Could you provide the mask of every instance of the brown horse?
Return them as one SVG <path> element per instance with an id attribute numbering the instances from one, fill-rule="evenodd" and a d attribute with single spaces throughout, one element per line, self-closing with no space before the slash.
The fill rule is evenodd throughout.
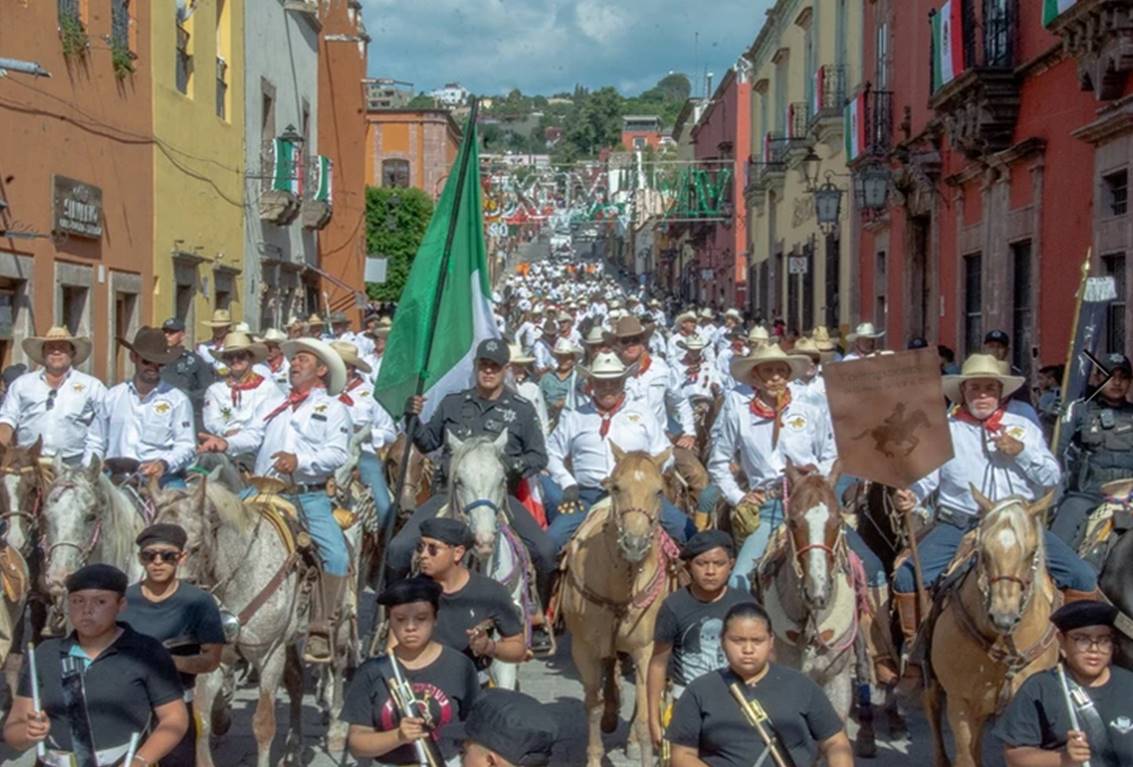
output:
<path id="1" fill-rule="evenodd" d="M 1032 504 L 1016 495 L 994 503 L 972 487 L 972 494 L 984 515 L 975 534 L 973 563 L 953 589 L 944 591 L 938 616 L 930 628 L 931 677 L 925 691 L 925 711 L 934 737 L 934 764 L 938 767 L 948 766 L 941 725 L 942 704 L 946 695 L 948 721 L 953 734 L 957 767 L 974 767 L 980 763 L 983 728 L 989 718 L 1000 711 L 1029 676 L 1056 663 L 1059 654 L 1050 617 L 1059 595 L 1047 571 L 1043 541 L 1043 515 L 1053 499 L 1053 492 Z"/>
<path id="2" fill-rule="evenodd" d="M 395 498 L 399 510 L 408 515 L 432 496 L 432 480 L 434 468 L 432 462 L 414 446 L 411 451 L 408 463 L 408 473 L 400 499 Z M 389 487 L 392 493 L 398 485 L 401 473 L 406 437 L 401 433 L 394 442 L 387 447 L 385 461 Z"/>
<path id="3" fill-rule="evenodd" d="M 571 656 L 583 682 L 589 722 L 587 767 L 600 767 L 604 752 L 599 731 L 612 732 L 617 725 L 618 697 L 617 653 L 631 654 L 634 662 L 637 706 L 626 749 L 627 756 L 639 748 L 643 767 L 652 763 L 652 750 L 646 708 L 646 671 L 652 652 L 655 617 L 665 596 L 673 590 L 667 567 L 675 553 L 662 536 L 659 527 L 663 486 L 662 469 L 669 456 L 669 450 L 655 457 L 642 452 L 626 453 L 611 443 L 616 465 L 608 481 L 609 503 L 595 507 L 569 547 L 561 596 L 561 610 L 572 639 Z"/>

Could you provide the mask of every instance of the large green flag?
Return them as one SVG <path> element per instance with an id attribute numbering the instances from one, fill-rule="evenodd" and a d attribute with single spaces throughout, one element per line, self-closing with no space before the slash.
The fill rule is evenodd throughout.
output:
<path id="1" fill-rule="evenodd" d="M 471 386 L 476 344 L 486 338 L 500 336 L 493 317 L 483 224 L 474 108 L 465 129 L 461 148 L 416 255 L 400 299 L 375 386 L 375 397 L 395 419 L 403 413 L 407 398 L 416 393 L 420 376 L 427 401 L 422 417 L 426 420 L 445 394 Z M 445 257 L 450 226 L 452 230 L 451 252 Z"/>

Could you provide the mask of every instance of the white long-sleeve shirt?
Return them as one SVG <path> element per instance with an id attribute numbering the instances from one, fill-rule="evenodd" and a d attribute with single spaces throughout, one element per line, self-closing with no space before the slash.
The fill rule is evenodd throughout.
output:
<path id="1" fill-rule="evenodd" d="M 674 386 L 690 404 L 693 398 L 703 398 L 714 399 L 718 390 L 722 390 L 722 384 L 715 367 L 706 359 L 698 360 L 699 368 L 697 373 L 691 374 L 688 364 L 682 359 L 671 364 Z"/>
<path id="2" fill-rule="evenodd" d="M 560 415 L 558 423 L 547 442 L 548 470 L 555 482 L 563 489 L 576 485 L 591 488 L 600 487 L 602 482 L 610 476 L 615 464 L 611 442 L 626 452 L 641 451 L 657 456 L 672 446 L 652 415 L 628 400 L 612 417 L 606 437 L 600 435 L 602 416 L 591 401 L 572 411 L 564 410 Z M 565 468 L 569 458 L 572 470 Z"/>
<path id="3" fill-rule="evenodd" d="M 289 372 L 290 366 L 289 362 L 285 356 L 278 357 L 278 369 L 273 369 L 268 361 L 258 363 L 253 367 L 253 371 L 270 380 L 285 396 L 290 390 L 290 385 Z"/>
<path id="4" fill-rule="evenodd" d="M 262 420 L 266 414 L 282 403 L 286 396 L 271 380 L 261 377 L 259 383 L 253 388 L 242 390 L 234 390 L 228 381 L 222 381 L 211 384 L 206 391 L 202 407 L 202 422 L 206 432 L 223 437 L 231 443 L 231 438 L 255 420 Z"/>
<path id="5" fill-rule="evenodd" d="M 363 452 L 374 453 L 385 445 L 393 442 L 397 436 L 397 428 L 389 414 L 385 410 L 372 396 L 372 383 L 361 377 L 352 379 L 339 397 L 339 401 L 347 407 L 354 433 L 365 429 L 369 429 L 369 438 L 362 441 L 360 448 Z"/>
<path id="6" fill-rule="evenodd" d="M 691 407 L 688 401 L 675 386 L 671 369 L 665 361 L 655 357 L 649 357 L 647 366 L 642 361 L 642 366 L 645 370 L 627 378 L 625 386 L 628 401 L 640 403 L 643 410 L 653 414 L 663 432 L 667 428 L 669 414 L 672 414 L 679 425 L 683 435 L 695 435 L 695 426 Z"/>
<path id="7" fill-rule="evenodd" d="M 799 379 L 790 382 L 789 386 L 792 394 L 792 398 L 809 405 L 820 411 L 829 412 L 829 406 L 824 379 L 820 373 L 809 381 L 805 382 Z"/>
<path id="8" fill-rule="evenodd" d="M 107 391 L 102 381 L 72 368 L 67 373 L 58 388 L 53 390 L 48 384 L 43 369 L 21 375 L 13 382 L 0 406 L 0 422 L 8 425 L 14 430 L 13 445 L 27 446 L 42 438 L 42 454 L 46 456 L 60 455 L 64 460 L 72 461 L 78 458 L 85 466 L 93 455 L 103 457 L 98 448 L 97 436 L 93 428 Z"/>
<path id="9" fill-rule="evenodd" d="M 806 404 L 793 401 L 780 414 L 781 425 L 777 445 L 772 446 L 774 419 L 763 417 L 751 411 L 751 390 L 733 390 L 726 395 L 725 403 L 714 425 L 711 438 L 712 448 L 707 469 L 729 503 L 735 505 L 745 496 L 731 472 L 730 464 L 738 452 L 741 467 L 747 478 L 749 487 L 754 489 L 782 476 L 788 459 L 795 465 L 814 464 L 824 474 L 828 474 L 837 456 L 833 434 L 830 428 L 829 419 Z"/>
<path id="10" fill-rule="evenodd" d="M 1025 417 L 1008 411 L 1003 416 L 999 431 L 990 433 L 979 425 L 956 418 L 954 414 L 949 416 L 949 421 L 954 457 L 941 467 L 913 485 L 911 489 L 920 501 L 939 488 L 939 506 L 963 513 L 978 514 L 979 508 L 970 491 L 970 486 L 974 486 L 989 499 L 997 501 L 1016 494 L 1031 501 L 1059 483 L 1061 475 L 1059 464 L 1047 447 L 1041 430 Z M 1022 442 L 1024 447 L 1016 457 L 1009 457 L 998 450 L 993 440 L 1002 431 Z"/>
<path id="11" fill-rule="evenodd" d="M 545 436 L 549 433 L 550 422 L 546 402 L 542 392 L 538 384 L 529 378 L 522 382 L 514 385 L 517 393 L 532 403 L 536 411 L 542 431 Z"/>
<path id="12" fill-rule="evenodd" d="M 352 431 L 352 425 L 346 406 L 335 397 L 329 396 L 323 388 L 316 388 L 295 408 L 287 407 L 269 420 L 264 427 L 262 443 L 258 451 L 254 472 L 261 476 L 275 476 L 273 455 L 279 452 L 293 453 L 297 458 L 297 468 L 289 479 L 300 484 L 322 484 L 349 459 L 349 443 Z"/>
<path id="13" fill-rule="evenodd" d="M 165 382 L 161 382 L 144 397 L 140 396 L 131 379 L 111 388 L 104 397 L 99 417 L 94 421 L 98 454 L 113 458 L 130 458 L 140 461 L 163 460 L 170 474 L 181 472 L 194 461 L 196 453 L 193 410 L 189 399 L 183 392 Z"/>

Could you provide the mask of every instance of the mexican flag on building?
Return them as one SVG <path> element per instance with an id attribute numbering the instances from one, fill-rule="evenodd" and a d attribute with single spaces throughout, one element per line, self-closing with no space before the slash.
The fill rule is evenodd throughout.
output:
<path id="1" fill-rule="evenodd" d="M 462 146 L 417 252 L 398 305 L 374 391 L 376 400 L 396 419 L 403 415 L 406 399 L 420 391 L 428 399 L 421 419 L 427 420 L 444 395 L 471 386 L 475 350 L 479 342 L 488 337 L 500 337 L 493 317 L 484 234 L 475 119 L 478 111 L 474 106 L 465 128 Z"/>
<path id="2" fill-rule="evenodd" d="M 332 170 L 333 164 L 329 157 L 318 155 L 314 167 L 315 178 L 313 179 L 314 189 L 314 200 L 321 202 L 332 203 Z"/>
<path id="3" fill-rule="evenodd" d="M 273 190 L 289 192 L 297 195 L 301 194 L 302 189 L 301 170 L 298 160 L 301 155 L 296 145 L 287 139 L 277 138 L 272 141 L 271 174 L 272 182 L 271 186 Z"/>
<path id="4" fill-rule="evenodd" d="M 932 39 L 933 43 L 932 86 L 934 92 L 945 86 L 965 70 L 962 0 L 947 0 L 936 14 L 932 16 Z"/>
<path id="5" fill-rule="evenodd" d="M 822 111 L 825 105 L 824 101 L 825 81 L 825 65 L 817 67 L 814 77 L 814 95 L 812 107 L 812 114 L 819 115 Z"/>
<path id="6" fill-rule="evenodd" d="M 854 161 L 865 153 L 866 147 L 866 102 L 867 92 L 862 92 L 850 100 L 844 108 L 844 126 L 845 148 L 847 161 Z"/>
<path id="7" fill-rule="evenodd" d="M 1043 26 L 1049 26 L 1054 22 L 1056 18 L 1076 4 L 1078 0 L 1043 0 Z"/>

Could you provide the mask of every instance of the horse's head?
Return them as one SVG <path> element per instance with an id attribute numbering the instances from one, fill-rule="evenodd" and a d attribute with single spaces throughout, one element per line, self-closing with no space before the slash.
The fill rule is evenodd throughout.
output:
<path id="1" fill-rule="evenodd" d="M 1036 580 L 1045 574 L 1045 555 L 1043 543 L 1043 516 L 1053 499 L 1053 491 L 1032 504 L 1015 495 L 994 503 L 972 486 L 971 491 L 983 514 L 978 530 L 976 570 L 978 587 L 983 598 L 987 616 L 996 631 L 1008 635 L 1024 616 L 1034 593 Z"/>
<path id="2" fill-rule="evenodd" d="M 55 478 L 48 487 L 41 515 L 42 544 L 44 553 L 43 576 L 45 589 L 57 602 L 65 593 L 65 580 L 72 573 L 84 565 L 102 534 L 102 512 L 108 501 L 100 487 L 102 467 L 101 461 L 95 457 L 89 467 L 68 467 L 57 460 L 55 466 Z"/>
<path id="3" fill-rule="evenodd" d="M 841 508 L 834 490 L 838 472 L 836 467 L 828 480 L 816 472 L 809 472 L 788 462 L 786 470 L 788 485 L 788 502 L 785 510 L 787 530 L 793 565 L 802 580 L 804 596 L 809 606 L 816 610 L 824 609 L 831 599 L 839 549 L 843 544 L 841 518 Z"/>
<path id="4" fill-rule="evenodd" d="M 445 434 L 451 451 L 449 505 L 452 515 L 468 523 L 474 538 L 474 555 L 481 559 L 489 557 L 494 551 L 499 531 L 499 517 L 507 502 L 506 466 L 503 453 L 509 434 L 504 430 L 494 439 L 484 436 L 461 440 L 450 432 Z"/>
<path id="5" fill-rule="evenodd" d="M 41 436 L 31 445 L 25 448 L 13 447 L 0 449 L 0 513 L 7 522 L 8 529 L 6 540 L 8 544 L 26 554 L 34 537 L 39 509 L 42 503 L 44 486 L 43 470 L 40 466 L 42 443 Z"/>
<path id="6" fill-rule="evenodd" d="M 188 489 L 164 489 L 154 496 L 155 514 L 154 522 L 179 525 L 186 533 L 185 551 L 189 554 L 179 572 L 179 577 L 196 584 L 203 583 L 204 574 L 206 541 L 211 532 L 208 490 L 209 475 L 192 482 Z"/>
<path id="7" fill-rule="evenodd" d="M 652 549 L 659 522 L 664 485 L 662 470 L 671 455 L 671 448 L 655 456 L 639 451 L 627 453 L 611 441 L 611 447 L 615 460 L 615 466 L 605 485 L 610 495 L 613 515 L 616 526 L 619 547 L 628 562 L 641 563 Z"/>

